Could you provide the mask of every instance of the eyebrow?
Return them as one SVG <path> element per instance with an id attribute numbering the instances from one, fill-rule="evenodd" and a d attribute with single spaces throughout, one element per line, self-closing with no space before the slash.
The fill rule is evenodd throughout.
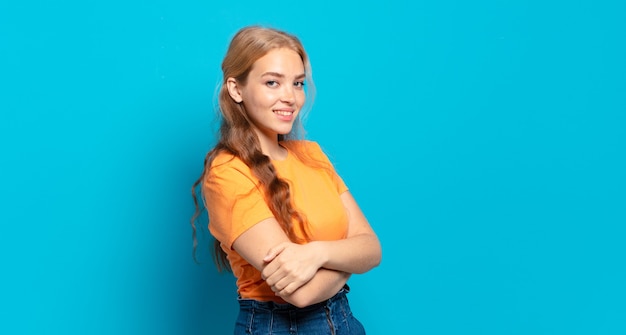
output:
<path id="1" fill-rule="evenodd" d="M 281 78 L 285 78 L 285 75 L 280 73 L 274 72 L 266 72 L 262 74 L 262 77 L 267 76 L 273 76 Z M 296 75 L 295 79 L 303 79 L 307 76 L 305 74 L 301 74 L 297 76 Z"/>

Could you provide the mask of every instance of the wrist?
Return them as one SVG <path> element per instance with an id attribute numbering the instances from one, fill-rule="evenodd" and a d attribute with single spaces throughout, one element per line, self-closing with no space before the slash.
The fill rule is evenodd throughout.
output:
<path id="1" fill-rule="evenodd" d="M 325 242 L 321 241 L 315 241 L 308 243 L 313 247 L 313 251 L 316 256 L 317 256 L 317 260 L 319 265 L 319 268 L 325 267 L 327 264 L 329 260 L 329 256 L 327 250 L 329 249 L 324 246 Z"/>

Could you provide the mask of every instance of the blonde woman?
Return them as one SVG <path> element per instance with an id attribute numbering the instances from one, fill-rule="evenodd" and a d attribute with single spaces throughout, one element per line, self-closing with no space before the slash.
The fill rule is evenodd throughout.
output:
<path id="1" fill-rule="evenodd" d="M 353 197 L 327 157 L 316 143 L 298 138 L 302 108 L 307 98 L 305 84 L 311 84 L 309 58 L 297 37 L 275 29 L 254 26 L 243 28 L 233 37 L 222 65 L 223 81 L 219 96 L 219 106 L 222 117 L 219 142 L 206 156 L 204 171 L 192 189 L 197 211 L 192 221 L 195 241 L 195 220 L 200 210 L 195 191 L 199 184 L 202 191 L 202 198 L 209 214 L 209 230 L 215 238 L 215 254 L 218 268 L 231 270 L 237 279 L 240 310 L 235 327 L 235 334 L 365 334 L 363 326 L 352 314 L 347 297 L 349 276 L 354 273 L 365 273 L 381 262 L 381 247 L 378 239 Z"/>

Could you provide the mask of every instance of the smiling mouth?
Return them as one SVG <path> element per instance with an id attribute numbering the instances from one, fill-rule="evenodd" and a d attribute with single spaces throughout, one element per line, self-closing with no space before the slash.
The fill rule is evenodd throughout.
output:
<path id="1" fill-rule="evenodd" d="M 276 114 L 284 116 L 289 116 L 293 115 L 294 112 L 292 111 L 287 111 L 277 110 L 272 111 Z"/>

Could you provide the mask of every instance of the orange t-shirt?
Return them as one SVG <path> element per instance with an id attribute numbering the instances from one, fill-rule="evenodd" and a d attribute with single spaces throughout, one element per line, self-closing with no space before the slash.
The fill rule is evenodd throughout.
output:
<path id="1" fill-rule="evenodd" d="M 241 257 L 232 247 L 233 242 L 243 233 L 257 223 L 273 216 L 265 200 L 264 194 L 249 167 L 232 155 L 222 152 L 214 160 L 208 174 L 205 178 L 202 189 L 209 216 L 209 231 L 221 243 L 221 247 L 226 253 L 237 282 L 238 292 L 242 298 L 264 301 L 284 302 L 281 298 L 277 297 L 261 277 L 261 273 Z M 304 217 L 310 240 L 337 240 L 347 237 L 348 221 L 347 214 L 339 196 L 348 189 L 345 184 L 337 174 L 332 165 L 317 143 L 308 141 L 285 141 L 280 144 L 288 150 L 287 159 L 280 161 L 272 160 L 278 176 L 289 183 L 294 208 Z M 296 153 L 300 153 L 312 160 L 316 164 L 308 164 L 297 158 Z M 296 227 L 296 235 L 304 239 L 304 233 Z"/>

